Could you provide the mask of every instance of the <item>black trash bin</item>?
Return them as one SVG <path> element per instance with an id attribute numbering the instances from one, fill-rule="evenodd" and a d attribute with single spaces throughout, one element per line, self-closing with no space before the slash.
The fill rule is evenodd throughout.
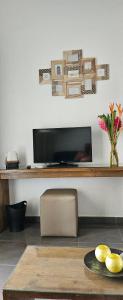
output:
<path id="1" fill-rule="evenodd" d="M 12 205 L 8 205 L 6 206 L 7 218 L 8 225 L 11 232 L 16 232 L 24 230 L 25 216 L 26 209 L 27 205 L 27 201 L 23 201 Z"/>

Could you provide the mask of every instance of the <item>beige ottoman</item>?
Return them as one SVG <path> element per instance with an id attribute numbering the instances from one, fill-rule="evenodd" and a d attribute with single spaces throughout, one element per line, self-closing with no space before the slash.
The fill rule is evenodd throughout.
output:
<path id="1" fill-rule="evenodd" d="M 74 189 L 48 189 L 41 195 L 40 200 L 40 218 L 41 232 L 41 236 L 77 236 L 78 226 L 78 206 L 77 191 Z"/>

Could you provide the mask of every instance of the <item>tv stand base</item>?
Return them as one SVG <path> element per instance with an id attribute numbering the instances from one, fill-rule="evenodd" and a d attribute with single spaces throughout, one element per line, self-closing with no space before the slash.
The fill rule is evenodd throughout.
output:
<path id="1" fill-rule="evenodd" d="M 46 166 L 49 168 L 73 168 L 78 167 L 78 165 L 76 164 L 69 163 L 71 164 L 67 163 L 60 163 L 56 164 L 52 164 L 50 166 L 50 164 Z"/>

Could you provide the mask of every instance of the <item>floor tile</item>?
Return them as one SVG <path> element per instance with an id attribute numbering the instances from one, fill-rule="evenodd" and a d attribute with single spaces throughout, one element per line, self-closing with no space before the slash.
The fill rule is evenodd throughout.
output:
<path id="1" fill-rule="evenodd" d="M 121 237 L 121 241 L 123 242 L 123 226 L 119 226 L 119 229 Z"/>
<path id="2" fill-rule="evenodd" d="M 90 243 L 88 242 L 82 243 L 84 242 L 78 242 L 78 247 L 83 248 L 85 248 L 87 247 L 94 248 L 94 250 L 99 243 L 91 242 Z M 108 242 L 110 243 L 106 242 L 105 244 L 109 246 L 109 247 L 113 249 L 113 248 L 120 249 L 122 250 L 123 248 L 123 243 L 116 243 Z"/>
<path id="3" fill-rule="evenodd" d="M 5 266 L 0 265 L 0 289 L 1 291 L 6 281 L 12 272 L 15 267 L 16 266 L 11 266 L 3 265 Z"/>
<path id="4" fill-rule="evenodd" d="M 19 232 L 10 232 L 9 229 L 6 230 L 1 233 L 0 234 L 0 242 L 1 240 L 4 241 L 20 241 L 24 242 L 28 241 L 29 238 L 34 237 L 40 237 L 40 224 L 38 223 L 34 224 L 28 224 L 26 225 L 24 230 Z"/>
<path id="5" fill-rule="evenodd" d="M 98 227 L 93 227 L 89 228 L 84 228 L 80 230 L 80 233 L 78 238 L 78 242 L 89 243 L 96 243 L 94 244 L 103 243 L 120 243 L 122 241 L 121 238 L 121 234 L 119 228 L 106 227 L 102 228 Z"/>
<path id="6" fill-rule="evenodd" d="M 71 238 L 71 237 L 69 238 L 65 237 L 66 238 L 60 237 L 28 237 L 27 242 L 28 245 L 37 245 L 35 244 L 42 246 L 71 246 L 73 245 L 78 246 L 78 238 Z"/>
<path id="7" fill-rule="evenodd" d="M 8 241 L 0 241 L 0 265 L 10 265 L 8 266 L 16 265 L 16 264 L 18 261 L 20 257 L 23 253 L 25 249 L 26 245 L 27 244 L 20 242 L 22 243 L 18 242 L 12 242 L 12 243 Z"/>

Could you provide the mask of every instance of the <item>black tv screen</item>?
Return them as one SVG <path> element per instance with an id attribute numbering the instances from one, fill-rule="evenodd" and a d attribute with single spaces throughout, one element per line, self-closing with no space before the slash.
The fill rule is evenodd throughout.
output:
<path id="1" fill-rule="evenodd" d="M 33 129 L 33 155 L 34 163 L 62 163 L 91 162 L 92 160 L 92 150 L 91 131 L 91 127 L 74 127 L 70 128 L 60 128 L 38 129 Z"/>

